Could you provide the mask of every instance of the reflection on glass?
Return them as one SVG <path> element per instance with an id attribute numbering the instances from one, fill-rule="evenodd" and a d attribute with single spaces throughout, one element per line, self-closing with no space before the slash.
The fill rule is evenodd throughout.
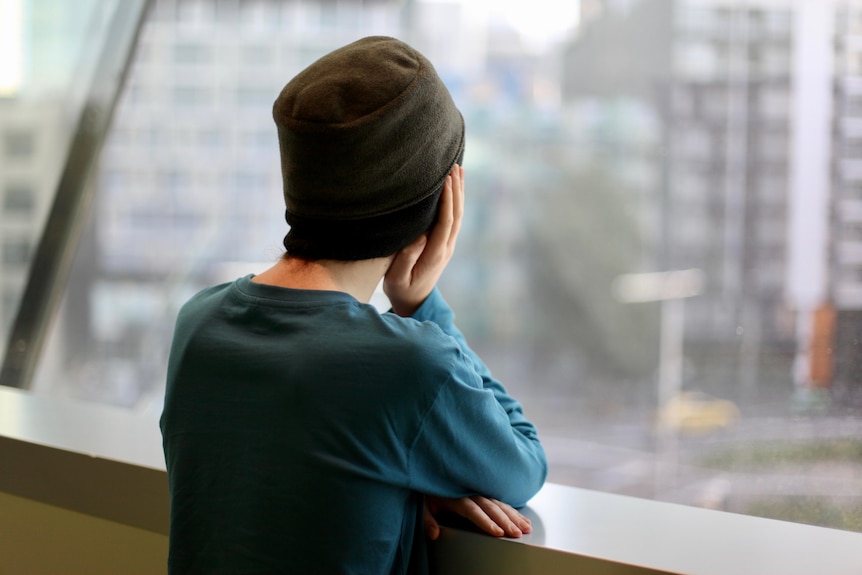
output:
<path id="1" fill-rule="evenodd" d="M 106 31 L 105 23 L 116 3 L 93 0 L 70 2 L 62 0 L 3 0 L 0 4 L 0 245 L 0 329 L 0 350 L 5 350 L 7 334 L 15 317 L 29 271 L 29 266 L 40 238 L 66 156 L 72 134 Z"/>
<path id="2" fill-rule="evenodd" d="M 261 270 L 280 255 L 284 227 L 277 145 L 268 106 L 288 79 L 322 53 L 367 34 L 389 34 L 411 41 L 435 63 L 467 120 L 467 211 L 458 251 L 441 285 L 469 339 L 538 423 L 551 460 L 551 480 L 603 490 L 862 531 L 862 361 L 862 120 L 854 103 L 862 94 L 861 6 L 850 3 L 711 0 L 584 0 L 550 22 L 528 18 L 516 2 L 360 2 L 161 0 L 154 7 L 103 158 L 97 199 L 35 387 L 36 391 L 117 404 L 158 415 L 172 324 L 182 302 L 205 285 Z M 674 300 L 621 298 L 613 288 L 623 275 L 700 269 L 704 286 L 684 299 L 684 313 L 661 311 Z M 33 211 L 20 183 L 3 201 L 15 212 Z M 10 248 L 10 259 L 22 257 L 20 246 Z"/>

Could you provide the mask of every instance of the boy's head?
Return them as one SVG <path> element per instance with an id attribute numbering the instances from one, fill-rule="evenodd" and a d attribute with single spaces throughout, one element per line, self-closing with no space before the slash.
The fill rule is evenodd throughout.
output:
<path id="1" fill-rule="evenodd" d="M 289 255 L 307 259 L 359 260 L 392 255 L 433 226 L 443 183 L 455 163 L 461 164 L 464 148 L 464 122 L 451 97 L 430 62 L 413 48 L 391 37 L 368 37 L 342 47 L 317 60 L 288 83 L 274 103 L 273 116 L 278 129 L 287 220 L 290 230 L 283 242 Z"/>

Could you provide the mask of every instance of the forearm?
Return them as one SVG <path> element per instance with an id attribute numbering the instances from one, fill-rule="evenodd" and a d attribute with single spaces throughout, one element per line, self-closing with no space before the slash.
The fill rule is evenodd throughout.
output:
<path id="1" fill-rule="evenodd" d="M 421 492 L 446 497 L 461 497 L 469 495 L 483 495 L 497 499 L 519 508 L 537 492 L 546 479 L 547 465 L 544 451 L 532 425 L 527 422 L 522 426 L 512 425 L 512 414 L 507 414 L 490 390 L 480 388 L 477 383 L 467 384 L 467 380 L 476 378 L 463 372 L 444 384 L 431 409 L 424 419 L 420 433 L 412 448 L 410 477 L 417 482 L 411 487 Z"/>
<path id="2" fill-rule="evenodd" d="M 484 387 L 493 391 L 498 401 L 504 408 L 509 416 L 513 426 L 517 426 L 522 433 L 535 437 L 536 433 L 535 427 L 523 415 L 523 410 L 521 404 L 507 393 L 503 385 L 494 378 L 489 368 L 483 361 L 469 346 L 463 334 L 454 323 L 455 314 L 436 287 L 414 313 L 412 317 L 420 321 L 431 321 L 438 325 L 442 331 L 454 339 L 464 354 L 472 362 L 474 370 L 482 379 Z"/>
<path id="3" fill-rule="evenodd" d="M 455 342 L 467 360 L 469 370 L 480 377 L 484 390 L 492 392 L 494 399 L 505 412 L 509 426 L 515 433 L 515 445 L 509 448 L 514 448 L 508 456 L 512 462 L 521 461 L 521 469 L 529 469 L 529 474 L 534 478 L 526 483 L 534 483 L 540 476 L 539 485 L 543 480 L 547 467 L 544 451 L 540 443 L 536 427 L 524 415 L 522 405 L 507 392 L 503 385 L 493 376 L 490 370 L 477 354 L 469 347 L 464 336 L 454 323 L 455 315 L 436 287 L 429 296 L 415 312 L 413 318 L 422 321 L 430 321 L 434 323 Z M 462 397 L 457 403 L 466 403 Z"/>

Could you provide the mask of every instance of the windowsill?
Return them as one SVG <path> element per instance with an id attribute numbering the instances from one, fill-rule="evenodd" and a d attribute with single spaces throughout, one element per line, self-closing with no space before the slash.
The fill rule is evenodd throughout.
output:
<path id="1" fill-rule="evenodd" d="M 747 575 L 770 574 L 795 575 L 858 574 L 862 565 L 862 534 L 666 503 L 552 484 L 547 484 L 529 504 L 525 513 L 533 522 L 534 532 L 519 539 L 496 539 L 472 533 L 448 531 L 441 536 L 437 560 L 442 572 L 475 572 L 474 566 L 481 566 L 481 571 L 500 574 L 517 573 L 673 573 L 691 575 Z"/>
<path id="2" fill-rule="evenodd" d="M 641 573 L 673 573 L 695 575 L 821 574 L 825 575 L 858 574 L 862 561 L 862 534 L 763 519 L 549 484 L 530 503 L 526 512 L 533 522 L 534 532 L 518 540 L 498 539 L 459 529 L 445 528 L 432 552 L 439 572 L 549 573 L 564 572 Z M 160 534 L 167 534 L 169 502 L 157 422 L 152 418 L 109 407 L 36 397 L 18 390 L 0 387 L 0 468 L 15 471 L 0 473 L 0 492 L 107 519 Z"/>

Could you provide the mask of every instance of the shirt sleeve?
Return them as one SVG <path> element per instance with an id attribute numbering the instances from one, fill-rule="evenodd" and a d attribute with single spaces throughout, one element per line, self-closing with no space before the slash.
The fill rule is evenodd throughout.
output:
<path id="1" fill-rule="evenodd" d="M 450 349 L 443 354 L 448 377 L 427 413 L 410 453 L 411 476 L 415 481 L 413 488 L 422 492 L 447 497 L 481 495 L 495 498 L 517 507 L 523 506 L 541 487 L 547 475 L 547 461 L 535 427 L 524 415 L 521 404 L 507 393 L 503 385 L 493 378 L 489 369 L 469 347 L 463 335 L 454 324 L 454 314 L 436 288 L 413 315 L 416 320 L 434 322 L 449 338 Z"/>

